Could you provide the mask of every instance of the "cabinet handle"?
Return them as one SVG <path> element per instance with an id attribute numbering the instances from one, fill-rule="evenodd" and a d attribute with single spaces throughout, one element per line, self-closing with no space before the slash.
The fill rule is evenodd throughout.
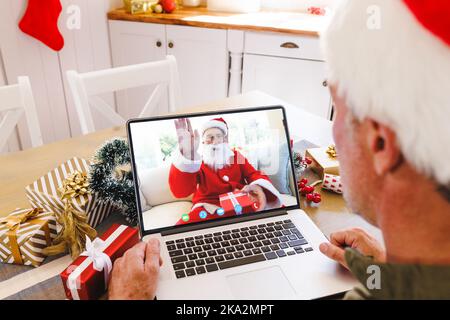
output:
<path id="1" fill-rule="evenodd" d="M 162 42 L 158 40 L 156 43 L 157 48 L 158 47 L 161 47 L 162 46 Z"/>
<path id="2" fill-rule="evenodd" d="M 328 84 L 327 80 L 324 80 L 322 84 L 325 88 L 326 86 L 327 88 Z"/>
<path id="3" fill-rule="evenodd" d="M 170 46 L 168 47 L 172 49 L 174 47 L 174 43 L 173 42 L 169 42 L 168 46 Z"/>
<path id="4" fill-rule="evenodd" d="M 294 49 L 298 49 L 299 47 L 296 43 L 290 42 L 286 42 L 282 44 L 279 46 L 283 48 Z"/>

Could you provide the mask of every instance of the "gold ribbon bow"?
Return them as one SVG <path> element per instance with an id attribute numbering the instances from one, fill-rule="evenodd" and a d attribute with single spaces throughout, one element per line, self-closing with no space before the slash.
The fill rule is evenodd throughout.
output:
<path id="1" fill-rule="evenodd" d="M 47 221 L 35 218 L 44 210 L 41 208 L 35 208 L 27 211 L 23 213 L 16 215 L 10 215 L 0 220 L 0 224 L 5 224 L 8 230 L 6 234 L 9 238 L 10 248 L 14 259 L 14 263 L 19 264 L 23 264 L 23 262 L 20 251 L 19 245 L 17 241 L 17 232 L 22 224 L 26 223 L 35 224 L 39 224 L 43 225 L 43 229 L 46 239 L 47 246 L 51 244 L 50 232 Z"/>
<path id="2" fill-rule="evenodd" d="M 79 171 L 76 171 L 70 175 L 64 180 L 63 185 L 59 190 L 61 194 L 61 199 L 68 199 L 75 198 L 80 196 L 90 194 L 89 188 L 89 184 L 87 174 Z"/>
<path id="3" fill-rule="evenodd" d="M 337 152 L 335 146 L 336 145 L 331 145 L 327 148 L 326 152 L 330 158 L 335 159 L 333 158 L 337 158 Z"/>
<path id="4" fill-rule="evenodd" d="M 86 173 L 75 171 L 64 180 L 62 186 L 59 190 L 61 199 L 65 204 L 64 213 L 57 218 L 58 222 L 62 227 L 62 229 L 54 241 L 54 245 L 43 250 L 45 255 L 54 255 L 62 253 L 69 249 L 73 259 L 79 257 L 80 253 L 84 251 L 86 243 L 86 236 L 92 239 L 96 237 L 97 233 L 87 222 L 87 216 L 85 212 L 80 212 L 74 208 L 71 201 L 76 198 L 85 195 L 90 194 L 88 178 Z"/>

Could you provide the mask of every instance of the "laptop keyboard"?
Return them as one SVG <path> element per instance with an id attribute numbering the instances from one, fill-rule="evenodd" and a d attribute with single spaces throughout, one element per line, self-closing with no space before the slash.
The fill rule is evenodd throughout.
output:
<path id="1" fill-rule="evenodd" d="M 285 220 L 270 223 L 213 233 L 184 238 L 166 242 L 176 278 L 182 278 L 249 264 L 269 260 L 305 253 L 313 250 L 291 220 Z"/>

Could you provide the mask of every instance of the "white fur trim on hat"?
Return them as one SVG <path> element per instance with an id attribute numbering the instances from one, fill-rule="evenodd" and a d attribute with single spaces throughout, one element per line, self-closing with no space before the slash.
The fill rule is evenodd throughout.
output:
<path id="1" fill-rule="evenodd" d="M 213 119 L 205 123 L 202 127 L 202 136 L 206 130 L 212 128 L 218 128 L 224 132 L 224 136 L 228 134 L 228 130 L 226 125 L 224 122 L 216 120 Z"/>
<path id="2" fill-rule="evenodd" d="M 450 93 L 450 48 L 440 39 L 422 26 L 402 1 L 392 0 L 345 0 L 337 9 L 328 28 L 322 35 L 324 53 L 328 68 L 328 78 L 330 83 L 337 86 L 338 94 L 346 99 L 348 106 L 359 120 L 371 118 L 390 127 L 396 133 L 399 145 L 406 159 L 421 173 L 432 178 L 440 184 L 446 185 L 450 184 Z"/>

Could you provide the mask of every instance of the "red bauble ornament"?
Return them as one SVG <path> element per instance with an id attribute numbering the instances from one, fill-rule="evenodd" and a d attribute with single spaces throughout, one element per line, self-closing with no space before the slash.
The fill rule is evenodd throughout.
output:
<path id="1" fill-rule="evenodd" d="M 321 195 L 317 193 L 313 193 L 315 194 L 312 194 L 312 199 L 313 197 L 312 201 L 315 203 L 320 203 L 321 201 Z"/>
<path id="2" fill-rule="evenodd" d="M 171 13 L 176 9 L 176 5 L 175 0 L 160 0 L 159 3 L 163 8 L 166 13 Z"/>
<path id="3" fill-rule="evenodd" d="M 308 201 L 313 201 L 314 199 L 314 195 L 312 194 L 308 194 L 307 193 L 306 198 Z"/>

